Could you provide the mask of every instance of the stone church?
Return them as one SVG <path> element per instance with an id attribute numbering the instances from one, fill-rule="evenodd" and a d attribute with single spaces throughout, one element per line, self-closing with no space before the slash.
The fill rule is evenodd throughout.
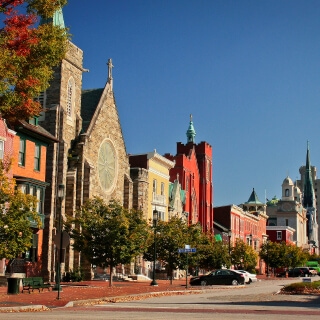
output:
<path id="1" fill-rule="evenodd" d="M 70 41 L 66 56 L 55 70 L 53 79 L 50 86 L 39 99 L 45 110 L 39 119 L 39 124 L 60 140 L 48 148 L 46 179 L 50 184 L 46 191 L 45 204 L 45 219 L 44 242 L 42 261 L 42 275 L 53 281 L 55 276 L 55 270 L 57 263 L 57 252 L 55 240 L 55 236 L 61 225 L 61 219 L 65 220 L 66 216 L 72 216 L 86 200 L 95 196 L 99 196 L 107 202 L 111 199 L 116 199 L 126 207 L 130 208 L 132 204 L 132 184 L 128 159 L 113 90 L 112 59 L 108 59 L 108 77 L 104 88 L 88 90 L 82 90 L 82 74 L 87 71 L 83 66 L 83 51 Z M 80 267 L 81 261 L 80 254 L 73 251 L 71 246 L 67 246 L 65 254 L 65 265 L 62 265 L 62 270 L 75 270 Z M 53 23 L 64 27 L 64 21 L 61 9 L 53 18 Z M 58 197 L 59 190 L 63 192 Z"/>

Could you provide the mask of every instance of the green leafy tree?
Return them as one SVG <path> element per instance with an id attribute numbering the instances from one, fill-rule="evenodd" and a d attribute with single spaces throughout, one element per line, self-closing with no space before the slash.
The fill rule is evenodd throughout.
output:
<path id="1" fill-rule="evenodd" d="M 252 271 L 254 270 L 257 263 L 258 254 L 257 254 L 251 246 L 247 244 L 242 240 L 241 239 L 237 239 L 234 247 L 232 248 L 231 253 L 231 259 L 233 266 L 234 264 L 237 269 L 242 269 Z"/>
<path id="2" fill-rule="evenodd" d="M 281 242 L 281 246 L 285 248 L 285 260 L 284 258 L 285 263 L 284 265 L 288 268 L 293 268 L 299 266 L 303 266 L 307 262 L 309 254 L 300 247 L 298 247 L 292 244 L 286 244 L 285 242 Z"/>
<path id="3" fill-rule="evenodd" d="M 279 243 L 277 242 L 272 242 L 270 241 L 262 245 L 259 255 L 271 268 L 292 268 L 300 265 L 304 265 L 308 258 L 308 253 L 302 250 L 303 249 L 292 244 L 288 244 L 284 242 Z"/>
<path id="4" fill-rule="evenodd" d="M 280 244 L 276 242 L 266 241 L 261 247 L 259 254 L 260 257 L 267 263 L 268 267 L 273 268 L 279 268 L 283 266 L 284 265 L 283 256 L 280 249 Z"/>
<path id="5" fill-rule="evenodd" d="M 126 264 L 131 262 L 133 258 L 144 252 L 149 235 L 147 222 L 143 217 L 141 211 L 126 209 L 117 202 L 112 200 L 108 205 L 100 197 L 91 199 L 78 210 L 75 218 L 68 221 L 66 228 L 74 242 L 73 246 L 75 250 L 79 251 L 91 264 L 110 268 L 110 286 L 113 286 L 112 277 L 113 268 L 119 264 Z"/>
<path id="6" fill-rule="evenodd" d="M 67 0 L 0 0 L 0 14 L 4 26 L 0 31 L 0 113 L 5 118 L 12 121 L 16 119 L 27 119 L 40 113 L 41 107 L 39 103 L 34 98 L 36 97 L 49 86 L 49 82 L 53 74 L 53 68 L 59 64 L 65 55 L 68 43 L 68 34 L 66 29 L 55 26 L 49 20 L 57 9 L 66 4 Z M 39 20 L 39 16 L 44 18 L 49 22 L 38 25 Z"/>
<path id="7" fill-rule="evenodd" d="M 162 265 L 167 269 L 167 273 L 170 278 L 172 284 L 173 276 L 173 271 L 177 269 L 186 269 L 187 265 L 187 259 L 188 259 L 188 266 L 193 266 L 197 265 L 197 253 L 188 253 L 188 258 L 186 253 L 178 253 L 178 248 L 185 248 L 185 245 L 189 245 L 193 248 L 197 246 L 198 241 L 201 236 L 201 227 L 198 225 L 188 225 L 185 221 L 175 215 L 168 221 L 159 221 L 156 228 L 156 260 L 161 262 Z M 144 259 L 150 261 L 154 261 L 154 241 L 153 230 L 151 233 L 148 248 L 144 255 Z"/>
<path id="8" fill-rule="evenodd" d="M 36 208 L 37 200 L 34 196 L 24 194 L 15 188 L 15 184 L 14 180 L 8 178 L 8 172 L 9 168 L 0 160 L 0 259 L 5 258 L 12 259 L 17 257 L 28 250 L 31 246 L 33 233 L 30 225 L 30 221 L 36 221 L 40 228 L 40 220 L 34 208 Z"/>
<path id="9" fill-rule="evenodd" d="M 187 232 L 188 226 L 184 221 L 177 217 L 173 217 L 168 221 L 159 221 L 157 224 L 156 229 L 150 228 L 150 234 L 147 252 L 144 253 L 144 259 L 148 261 L 154 261 L 154 237 L 156 242 L 156 260 L 161 262 L 162 265 L 167 268 L 167 273 L 172 282 L 173 271 L 180 267 L 180 269 L 183 265 L 183 261 L 182 256 L 178 253 L 178 249 L 184 247 L 185 242 L 187 238 Z M 155 230 L 155 236 L 153 235 Z"/>
<path id="10" fill-rule="evenodd" d="M 228 250 L 228 246 L 222 241 L 218 241 L 213 238 L 211 234 L 203 234 L 201 238 L 200 243 L 198 243 L 198 251 L 200 256 L 199 261 L 199 267 L 207 270 L 218 269 L 225 267 L 229 268 L 231 263 Z"/>
<path id="11" fill-rule="evenodd" d="M 280 268 L 293 268 L 300 265 L 300 266 L 305 264 L 308 258 L 308 253 L 302 250 L 303 249 L 292 244 L 288 244 L 284 242 L 280 242 L 282 243 L 268 241 L 268 242 L 264 243 L 261 248 L 259 254 L 262 259 L 273 269 Z"/>

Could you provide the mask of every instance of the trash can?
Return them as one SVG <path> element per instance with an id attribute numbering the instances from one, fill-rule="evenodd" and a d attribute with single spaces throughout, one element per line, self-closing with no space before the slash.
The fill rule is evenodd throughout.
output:
<path id="1" fill-rule="evenodd" d="M 19 288 L 20 278 L 7 278 L 8 285 L 7 290 L 7 294 L 19 294 Z"/>

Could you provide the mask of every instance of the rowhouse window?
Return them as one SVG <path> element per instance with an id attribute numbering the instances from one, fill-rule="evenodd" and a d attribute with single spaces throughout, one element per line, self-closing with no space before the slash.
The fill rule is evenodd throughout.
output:
<path id="1" fill-rule="evenodd" d="M 157 182 L 154 178 L 153 183 L 153 193 L 156 194 L 157 192 Z"/>
<path id="2" fill-rule="evenodd" d="M 165 219 L 165 212 L 159 211 L 158 212 L 159 216 L 159 220 L 164 221 Z"/>
<path id="3" fill-rule="evenodd" d="M 36 211 L 38 214 L 42 214 L 43 212 L 43 205 L 44 189 L 43 187 L 39 187 L 31 184 L 19 184 L 19 182 L 17 186 L 21 192 L 25 194 L 29 194 L 36 197 L 37 198 Z"/>
<path id="4" fill-rule="evenodd" d="M 164 195 L 164 184 L 162 181 L 161 186 L 161 195 Z"/>
<path id="5" fill-rule="evenodd" d="M 24 257 L 27 261 L 36 262 L 37 262 L 38 254 L 38 243 L 39 239 L 38 234 L 33 234 L 32 239 L 32 246 L 26 253 L 25 251 Z"/>
<path id="6" fill-rule="evenodd" d="M 22 166 L 26 165 L 25 164 L 25 159 L 26 145 L 26 141 L 25 139 L 20 137 L 19 152 L 18 164 Z"/>
<path id="7" fill-rule="evenodd" d="M 282 240 L 282 232 L 281 231 L 277 231 L 277 240 Z"/>
<path id="8" fill-rule="evenodd" d="M 43 200 L 42 202 L 43 196 L 43 190 L 42 188 L 38 188 L 36 189 L 36 193 L 35 195 L 38 201 L 37 202 L 37 207 L 36 211 L 40 214 L 42 214 L 42 206 Z"/>
<path id="9" fill-rule="evenodd" d="M 34 169 L 38 171 L 40 171 L 40 154 L 41 146 L 39 144 L 35 144 L 34 162 Z"/>

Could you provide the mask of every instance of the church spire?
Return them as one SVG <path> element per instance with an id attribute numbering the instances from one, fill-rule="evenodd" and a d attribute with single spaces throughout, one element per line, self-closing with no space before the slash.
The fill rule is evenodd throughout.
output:
<path id="1" fill-rule="evenodd" d="M 195 143 L 195 137 L 196 133 L 193 125 L 192 118 L 192 114 L 190 114 L 190 121 L 188 129 L 186 133 L 187 137 L 187 143 L 191 142 L 194 143 Z"/>
<path id="2" fill-rule="evenodd" d="M 307 142 L 307 148 L 306 163 L 306 167 L 304 184 L 304 188 L 303 207 L 305 208 L 309 208 L 314 207 L 314 192 L 313 188 L 312 177 L 310 159 L 309 142 Z"/>
<path id="3" fill-rule="evenodd" d="M 58 26 L 63 29 L 65 28 L 65 26 L 62 9 L 61 7 L 57 10 L 56 10 L 53 16 L 54 17 L 46 18 L 41 18 L 40 23 L 40 25 L 48 23 L 52 23 L 54 26 Z"/>

